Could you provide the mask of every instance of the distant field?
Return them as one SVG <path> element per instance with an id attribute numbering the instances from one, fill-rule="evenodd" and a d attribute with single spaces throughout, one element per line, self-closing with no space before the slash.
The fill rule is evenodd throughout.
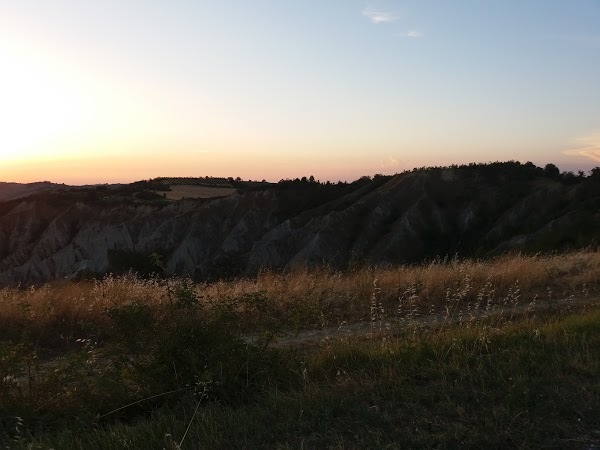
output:
<path id="1" fill-rule="evenodd" d="M 171 185 L 171 191 L 166 191 L 166 198 L 172 200 L 179 200 L 183 198 L 211 198 L 232 195 L 236 190 L 235 188 L 223 187 L 215 187 L 192 185 Z"/>

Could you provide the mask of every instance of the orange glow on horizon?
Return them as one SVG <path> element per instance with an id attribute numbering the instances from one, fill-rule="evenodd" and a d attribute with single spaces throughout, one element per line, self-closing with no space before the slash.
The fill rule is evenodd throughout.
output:
<path id="1" fill-rule="evenodd" d="M 350 154 L 342 152 L 324 152 L 320 154 L 301 152 L 288 152 L 282 156 L 273 151 L 221 149 L 217 151 L 178 151 L 166 145 L 148 145 L 145 150 L 129 151 L 126 146 L 112 144 L 91 147 L 85 152 L 37 156 L 5 162 L 0 167 L 0 181 L 29 182 L 45 180 L 69 184 L 126 183 L 144 179 L 173 176 L 186 177 L 223 176 L 276 182 L 283 178 L 294 178 L 312 175 L 323 181 L 354 180 L 364 175 L 373 175 L 377 173 L 391 174 L 413 167 L 417 161 L 413 160 L 400 161 L 392 156 L 378 161 L 369 155 L 356 153 Z M 108 152 L 101 148 L 112 148 Z"/>

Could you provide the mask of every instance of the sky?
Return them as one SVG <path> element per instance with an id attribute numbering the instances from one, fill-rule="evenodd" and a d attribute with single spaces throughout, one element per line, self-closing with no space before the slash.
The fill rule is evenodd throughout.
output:
<path id="1" fill-rule="evenodd" d="M 98 2 L 75 0 L 0 0 L 0 181 L 30 182 L 44 180 L 74 184 L 125 182 L 162 176 L 229 176 L 270 181 L 312 175 L 321 180 L 353 180 L 363 175 L 390 174 L 421 166 L 512 160 L 557 164 L 562 170 L 588 170 L 600 164 L 600 0 L 417 0 L 413 1 L 295 0 L 105 0 Z"/>

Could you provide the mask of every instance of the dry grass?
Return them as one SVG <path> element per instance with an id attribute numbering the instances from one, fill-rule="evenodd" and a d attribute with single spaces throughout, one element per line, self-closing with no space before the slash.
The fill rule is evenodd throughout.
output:
<path id="1" fill-rule="evenodd" d="M 192 185 L 170 185 L 171 191 L 166 191 L 166 198 L 170 200 L 179 200 L 183 198 L 211 198 L 231 195 L 236 192 L 236 188 L 222 187 L 215 187 Z"/>
<path id="2" fill-rule="evenodd" d="M 344 322 L 372 320 L 374 307 L 392 314 L 408 307 L 414 313 L 422 315 L 442 312 L 452 305 L 478 303 L 499 304 L 517 300 L 522 303 L 585 297 L 598 291 L 600 279 L 600 251 L 579 251 L 565 254 L 544 256 L 508 255 L 489 261 L 465 260 L 437 261 L 415 266 L 400 266 L 385 268 L 366 267 L 344 272 L 323 268 L 280 273 L 265 271 L 256 278 L 193 284 L 192 288 L 203 302 L 212 304 L 224 300 L 260 293 L 272 300 L 272 305 L 284 312 L 296 305 L 308 305 L 321 313 L 323 326 L 336 326 Z M 0 329 L 9 330 L 27 321 L 38 328 L 51 327 L 71 328 L 85 322 L 104 323 L 106 309 L 133 303 L 141 303 L 158 309 L 172 301 L 172 291 L 178 280 L 146 280 L 131 275 L 119 277 L 109 276 L 99 281 L 62 281 L 38 287 L 0 289 Z"/>
<path id="3" fill-rule="evenodd" d="M 144 280 L 132 275 L 93 281 L 63 281 L 37 287 L 0 289 L 0 448 L 3 437 L 17 448 L 77 448 L 373 448 L 417 447 L 528 448 L 569 448 L 573 442 L 596 445 L 600 393 L 598 382 L 600 251 L 580 251 L 560 255 L 538 256 L 511 255 L 488 261 L 454 260 L 385 268 L 365 267 L 343 272 L 324 268 L 283 273 L 263 272 L 257 278 L 194 284 L 185 279 Z M 280 339 L 293 338 L 302 345 L 269 345 L 276 333 Z M 333 335 L 330 326 L 337 330 L 357 329 L 361 333 Z M 315 330 L 314 311 L 328 328 Z M 298 325 L 308 330 L 283 336 Z M 296 339 L 313 333 L 319 340 Z"/>
<path id="4" fill-rule="evenodd" d="M 371 320 L 370 299 L 376 289 L 377 302 L 388 311 L 396 309 L 401 299 L 412 296 L 413 302 L 423 311 L 444 309 L 448 301 L 459 297 L 466 302 L 475 300 L 482 292 L 490 297 L 493 303 L 502 302 L 508 293 L 518 289 L 521 300 L 552 299 L 586 296 L 597 287 L 600 280 L 600 251 L 581 251 L 564 254 L 545 256 L 508 255 L 489 261 L 466 260 L 438 261 L 415 266 L 398 266 L 387 268 L 366 267 L 346 272 L 333 271 L 328 269 L 297 270 L 287 274 L 263 272 L 256 279 L 214 283 L 204 288 L 204 295 L 215 298 L 240 295 L 251 292 L 263 292 L 283 305 L 307 302 L 318 303 L 330 322 Z"/>

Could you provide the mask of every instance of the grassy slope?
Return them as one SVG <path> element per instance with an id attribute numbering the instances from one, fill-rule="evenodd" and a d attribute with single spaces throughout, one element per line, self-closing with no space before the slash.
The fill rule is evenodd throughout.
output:
<path id="1" fill-rule="evenodd" d="M 106 279 L 100 282 L 62 283 L 34 288 L 0 290 L 0 441 L 10 448 L 158 448 L 189 448 L 349 448 L 362 447 L 589 448 L 600 443 L 600 311 L 597 299 L 600 264 L 599 252 L 578 252 L 562 255 L 527 257 L 515 255 L 488 262 L 460 261 L 383 269 L 365 268 L 346 273 L 322 271 L 281 274 L 264 273 L 257 279 L 197 285 L 181 280 L 141 280 L 130 277 Z M 273 333 L 373 318 L 382 326 L 378 332 L 349 339 L 331 339 L 312 346 L 271 348 L 264 345 Z M 442 312 L 440 327 L 425 327 L 419 316 Z M 516 306 L 527 306 L 527 315 L 517 317 L 493 315 Z M 384 324 L 389 320 L 400 325 L 389 332 Z M 259 338 L 251 344 L 243 339 L 250 334 Z"/>
<path id="2" fill-rule="evenodd" d="M 362 267 L 346 272 L 324 269 L 286 273 L 262 272 L 257 278 L 196 284 L 191 287 L 203 303 L 217 302 L 246 295 L 263 295 L 270 299 L 271 315 L 284 315 L 295 307 L 312 307 L 322 314 L 318 325 L 332 326 L 371 319 L 371 302 L 374 292 L 387 317 L 396 317 L 400 308 L 403 315 L 410 306 L 419 314 L 428 314 L 432 309 L 441 313 L 451 306 L 454 314 L 468 315 L 468 306 L 489 298 L 495 304 L 502 304 L 512 294 L 521 304 L 573 297 L 600 296 L 600 251 L 580 251 L 565 254 L 545 255 L 510 255 L 487 261 L 466 260 L 436 261 L 420 265 L 383 268 Z M 95 333 L 95 327 L 106 323 L 105 309 L 138 302 L 160 312 L 170 303 L 169 286 L 158 280 L 144 280 L 131 276 L 120 277 L 108 277 L 101 281 L 59 282 L 31 288 L 0 288 L 0 340 L 19 337 L 26 323 L 31 334 L 39 338 L 40 344 L 70 345 L 77 338 L 86 338 Z"/>
<path id="3" fill-rule="evenodd" d="M 181 448 L 405 448 L 409 447 L 538 448 L 544 447 L 583 448 L 600 440 L 600 311 L 594 311 L 543 324 L 534 322 L 516 324 L 494 332 L 485 329 L 455 330 L 412 340 L 370 340 L 341 343 L 307 352 L 296 370 L 302 375 L 287 389 L 268 389 L 250 403 L 236 405 L 212 404 L 201 407 L 193 419 L 194 404 L 191 398 L 172 408 L 157 409 L 150 417 L 130 425 L 116 424 L 103 428 L 74 429 L 41 439 L 42 448 L 175 448 L 192 422 Z M 290 359 L 298 363 L 297 354 Z"/>

